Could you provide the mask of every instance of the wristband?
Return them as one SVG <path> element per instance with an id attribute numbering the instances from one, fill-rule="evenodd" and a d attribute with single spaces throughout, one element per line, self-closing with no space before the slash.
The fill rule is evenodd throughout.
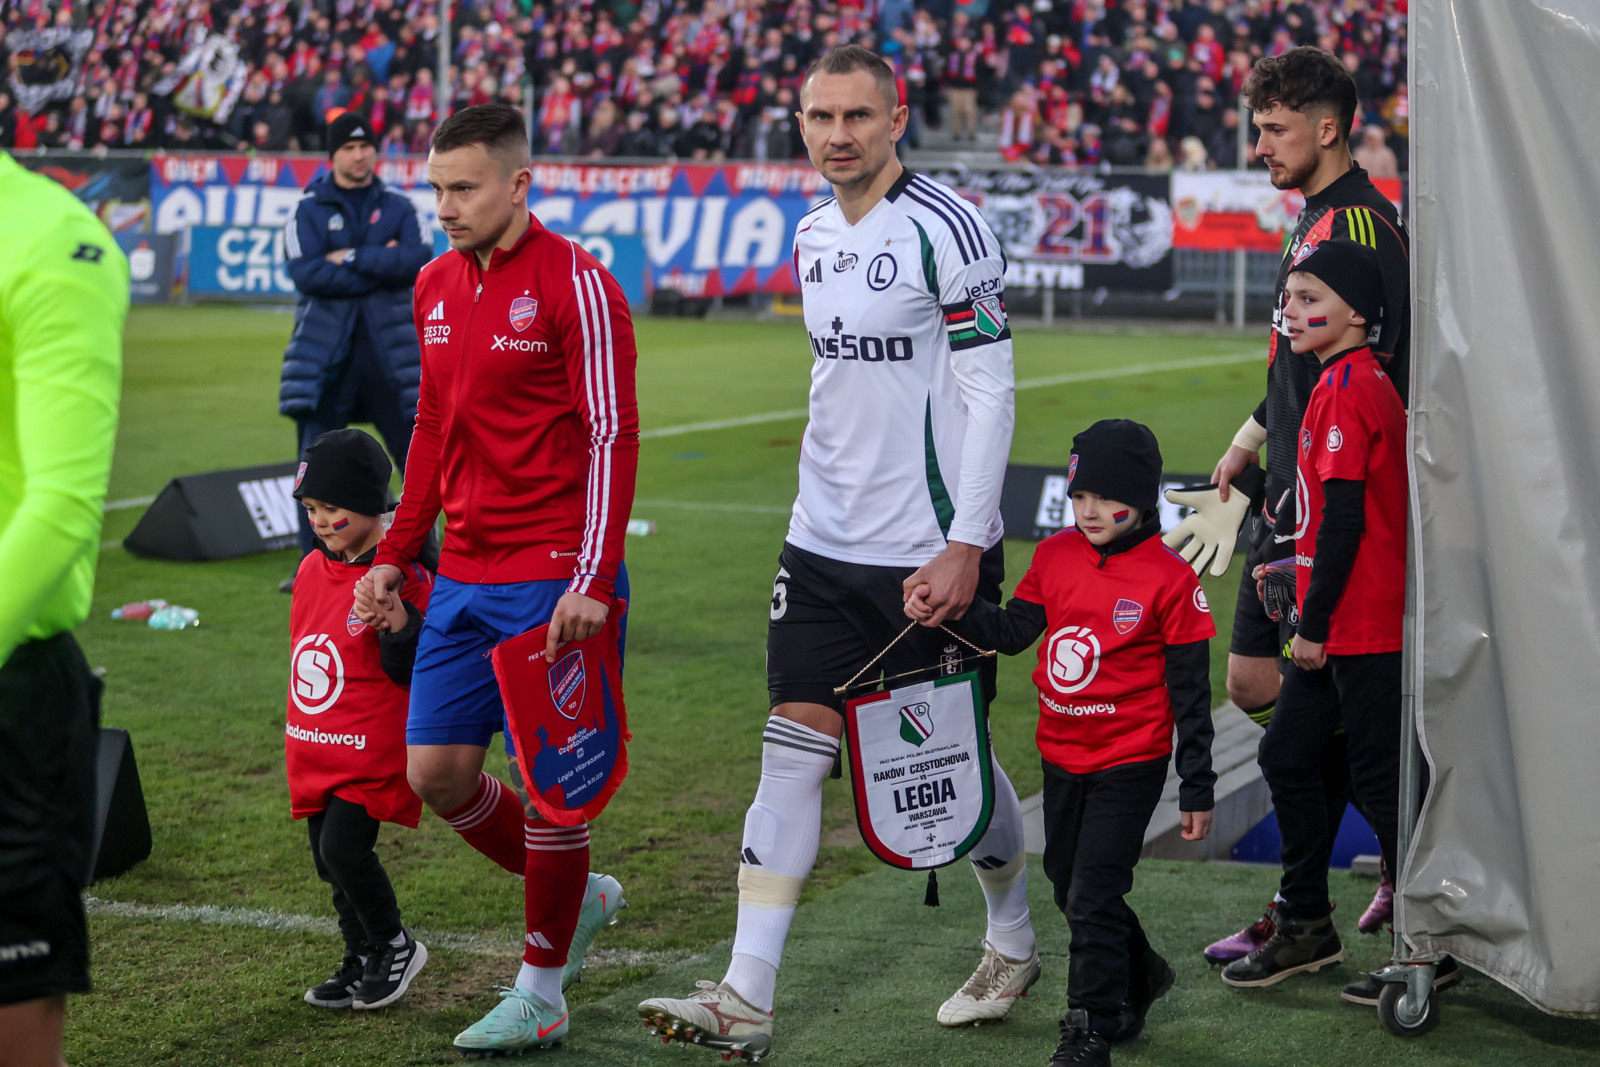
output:
<path id="1" fill-rule="evenodd" d="M 1252 414 L 1239 430 L 1232 441 L 1232 445 L 1253 453 L 1259 453 L 1267 439 L 1267 429 L 1256 421 Z"/>

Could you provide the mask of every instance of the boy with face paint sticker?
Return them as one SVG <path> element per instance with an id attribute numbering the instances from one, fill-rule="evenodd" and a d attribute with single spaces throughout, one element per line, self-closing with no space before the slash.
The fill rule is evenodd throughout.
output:
<path id="1" fill-rule="evenodd" d="M 322 433 L 304 452 L 291 494 L 304 509 L 319 548 L 303 558 L 295 576 L 290 617 L 291 658 L 285 748 L 292 817 L 306 820 L 316 873 L 330 888 L 345 947 L 341 965 L 330 978 L 306 991 L 304 1001 L 321 1008 L 371 1010 L 399 1001 L 428 959 L 427 949 L 404 926 L 394 890 L 374 847 L 382 822 L 416 828 L 422 804 L 406 780 L 405 724 L 416 645 L 433 583 L 432 573 L 412 563 L 404 597 L 377 611 L 376 625 L 366 625 L 351 608 L 351 588 L 369 569 L 383 534 L 391 463 L 378 441 L 359 429 L 347 428 Z"/>
<path id="2" fill-rule="evenodd" d="M 1351 783 L 1361 810 L 1373 827 L 1389 870 L 1397 870 L 1395 854 L 1399 797 L 1401 655 L 1405 590 L 1407 484 L 1404 407 L 1366 340 L 1385 312 L 1381 266 L 1373 249 L 1352 241 L 1332 239 L 1300 248 L 1287 279 L 1283 323 L 1294 353 L 1314 355 L 1320 366 L 1299 434 L 1296 485 L 1295 550 L 1297 625 L 1277 710 L 1262 739 L 1259 762 L 1272 794 L 1283 840 L 1283 878 L 1277 930 L 1264 945 L 1224 969 L 1223 982 L 1244 989 L 1265 986 L 1342 961 L 1343 950 L 1333 926 L 1327 881 L 1331 834 L 1319 808 L 1325 751 L 1345 732 Z M 1366 1004 L 1363 981 L 1346 989 L 1344 999 Z"/>
<path id="3" fill-rule="evenodd" d="M 1208 836 L 1213 806 L 1209 662 L 1209 639 L 1216 634 L 1204 593 L 1188 563 L 1161 541 L 1157 504 L 1162 461 L 1155 437 L 1146 426 L 1127 420 L 1104 420 L 1075 436 L 1068 477 L 1076 526 L 1043 541 L 1006 608 L 978 600 L 952 628 L 977 643 L 1015 656 L 1045 633 L 1033 679 L 1039 690 L 1040 718 L 1036 736 L 1044 764 L 1045 869 L 1071 930 L 1067 1013 L 1052 1064 L 1109 1064 L 1109 1046 L 1138 1036 L 1152 1003 L 1171 988 L 1175 972 L 1151 945 L 1125 898 L 1173 756 L 1179 772 L 1183 839 L 1197 841 Z M 921 622 L 932 615 L 921 588 L 914 590 L 905 613 Z"/>

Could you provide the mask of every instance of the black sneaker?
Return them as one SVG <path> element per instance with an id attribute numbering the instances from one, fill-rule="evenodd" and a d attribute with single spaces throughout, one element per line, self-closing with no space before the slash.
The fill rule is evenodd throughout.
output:
<path id="1" fill-rule="evenodd" d="M 1154 1002 L 1170 991 L 1175 982 L 1175 971 L 1166 961 L 1158 956 L 1137 989 L 1131 987 L 1129 996 L 1124 1002 L 1118 1017 L 1116 1030 L 1106 1038 L 1110 1044 L 1122 1044 L 1136 1039 L 1144 1028 L 1146 1017 Z"/>
<path id="2" fill-rule="evenodd" d="M 295 578 L 296 577 L 292 576 L 279 583 L 278 588 L 279 592 L 292 595 Z"/>
<path id="3" fill-rule="evenodd" d="M 1299 920 L 1280 913 L 1280 920 L 1274 935 L 1260 948 L 1226 966 L 1221 975 L 1225 984 L 1241 988 L 1255 988 L 1271 986 L 1301 972 L 1312 973 L 1343 960 L 1344 952 L 1330 914 L 1311 920 Z"/>
<path id="4" fill-rule="evenodd" d="M 339 971 L 323 983 L 307 991 L 304 995 L 305 1002 L 313 1006 L 332 1009 L 347 1008 L 352 1005 L 353 996 L 362 982 L 364 971 L 362 958 L 354 954 L 347 954 Z"/>
<path id="5" fill-rule="evenodd" d="M 1048 1067 L 1110 1067 L 1110 1046 L 1105 1038 L 1091 1030 L 1088 1013 L 1080 1009 L 1071 1011 L 1059 1023 L 1061 1038 L 1057 1048 L 1049 1061 Z"/>
<path id="6" fill-rule="evenodd" d="M 1341 999 L 1350 1003 L 1372 1007 L 1378 1006 L 1381 991 L 1387 983 L 1380 981 L 1374 972 L 1363 975 L 1361 979 L 1345 986 L 1341 992 Z M 1451 957 L 1445 956 L 1438 964 L 1432 984 L 1435 993 L 1459 983 L 1464 976 L 1459 964 Z"/>
<path id="7" fill-rule="evenodd" d="M 428 956 L 425 946 L 415 940 L 408 930 L 403 930 L 404 942 L 399 947 L 387 944 L 372 949 L 359 988 L 354 995 L 352 1007 L 358 1010 L 367 1010 L 385 1007 L 397 1001 L 404 995 L 415 976 L 426 963 Z"/>

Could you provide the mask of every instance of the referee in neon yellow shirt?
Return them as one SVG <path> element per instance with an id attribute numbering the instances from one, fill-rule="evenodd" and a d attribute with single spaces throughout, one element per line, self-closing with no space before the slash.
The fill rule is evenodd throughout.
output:
<path id="1" fill-rule="evenodd" d="M 87 933 L 80 893 L 90 874 L 99 686 L 70 632 L 89 611 L 118 411 L 121 374 L 121 336 L 130 296 L 127 261 L 105 228 L 69 191 L 0 154 L 0 405 L 0 1051 L 7 1064 L 62 1064 L 65 996 L 89 990 Z"/>

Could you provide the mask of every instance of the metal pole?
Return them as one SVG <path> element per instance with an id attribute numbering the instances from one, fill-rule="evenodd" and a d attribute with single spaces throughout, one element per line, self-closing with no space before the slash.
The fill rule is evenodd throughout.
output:
<path id="1" fill-rule="evenodd" d="M 452 96 L 449 76 L 452 47 L 451 40 L 451 0 L 438 0 L 439 31 L 436 39 L 437 47 L 435 82 L 435 99 L 437 120 L 441 122 L 448 116 Z"/>
<path id="2" fill-rule="evenodd" d="M 1234 299 L 1233 316 L 1235 329 L 1243 330 L 1245 323 L 1247 260 L 1247 252 L 1241 248 L 1234 251 Z M 1236 167 L 1241 170 L 1245 169 L 1248 147 L 1250 111 L 1245 97 L 1241 95 L 1238 100 L 1239 118 L 1236 137 Z"/>
<path id="3" fill-rule="evenodd" d="M 1042 309 L 1043 325 L 1047 327 L 1053 326 L 1055 315 L 1055 291 L 1053 286 L 1044 286 L 1042 293 Z"/>
<path id="4" fill-rule="evenodd" d="M 524 77 L 523 82 L 522 107 L 526 134 L 530 145 L 534 145 L 535 89 L 531 78 Z"/>

